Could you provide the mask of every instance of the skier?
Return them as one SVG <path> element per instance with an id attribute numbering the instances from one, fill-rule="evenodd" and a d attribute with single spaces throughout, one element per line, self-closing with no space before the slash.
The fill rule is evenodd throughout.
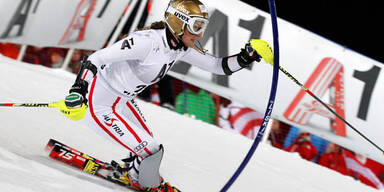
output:
<path id="1" fill-rule="evenodd" d="M 115 177 L 124 180 L 139 191 L 180 191 L 165 182 L 159 174 L 159 168 L 164 150 L 163 146 L 155 139 L 134 99 L 144 88 L 159 81 L 178 60 L 184 61 L 212 73 L 223 75 L 228 75 L 250 65 L 254 61 L 260 62 L 261 56 L 247 43 L 240 53 L 232 56 L 219 58 L 206 54 L 201 47 L 195 47 L 196 41 L 202 37 L 208 24 L 208 12 L 204 4 L 197 0 L 171 0 L 167 8 L 164 21 L 155 22 L 149 27 L 136 31 L 109 47 L 97 51 L 84 60 L 80 71 L 74 84 L 71 88 L 67 97 L 62 102 L 64 106 L 60 111 L 72 120 L 79 120 L 84 117 L 88 126 L 99 132 L 124 148 L 128 151 L 129 157 L 122 160 L 123 166 L 117 165 Z M 111 164 L 116 165 L 116 161 Z"/>

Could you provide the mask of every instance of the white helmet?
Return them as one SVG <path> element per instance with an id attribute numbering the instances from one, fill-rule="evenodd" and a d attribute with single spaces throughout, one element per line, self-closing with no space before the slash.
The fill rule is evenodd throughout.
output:
<path id="1" fill-rule="evenodd" d="M 169 4 L 165 13 L 165 21 L 172 33 L 177 37 L 178 37 L 184 34 L 185 25 L 188 30 L 191 34 L 199 34 L 204 32 L 208 24 L 208 11 L 203 3 L 198 0 L 171 0 Z"/>

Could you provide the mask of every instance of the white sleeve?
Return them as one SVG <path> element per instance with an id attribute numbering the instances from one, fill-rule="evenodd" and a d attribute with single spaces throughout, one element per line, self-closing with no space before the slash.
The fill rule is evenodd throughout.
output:
<path id="1" fill-rule="evenodd" d="M 148 33 L 141 34 L 136 32 L 121 40 L 120 40 L 109 47 L 97 51 L 90 56 L 89 59 L 92 63 L 98 67 L 104 64 L 109 65 L 107 64 L 112 64 L 118 62 L 128 60 L 138 60 L 143 61 L 151 51 L 153 45 L 153 41 L 150 37 Z"/>
<path id="2" fill-rule="evenodd" d="M 221 75 L 229 75 L 243 68 L 238 64 L 237 59 L 237 55 L 222 58 L 218 58 L 208 54 L 204 54 L 192 48 L 188 48 L 187 53 L 179 60 L 186 62 L 190 64 L 198 67 L 209 72 Z"/>
<path id="3" fill-rule="evenodd" d="M 102 65 L 112 65 L 115 63 L 128 60 L 138 60 L 143 61 L 151 51 L 153 46 L 153 41 L 150 36 L 150 32 L 135 32 L 130 35 L 124 39 L 120 40 L 109 47 L 99 50 L 89 56 L 88 60 L 99 69 L 100 69 Z M 81 75 L 82 79 L 83 79 L 89 82 L 91 81 L 95 74 L 91 73 L 87 68 Z"/>

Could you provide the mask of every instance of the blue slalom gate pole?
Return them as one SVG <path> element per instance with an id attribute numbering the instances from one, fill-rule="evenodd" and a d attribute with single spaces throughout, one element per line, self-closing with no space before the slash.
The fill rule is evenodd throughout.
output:
<path id="1" fill-rule="evenodd" d="M 274 56 L 274 62 L 272 82 L 272 86 L 270 91 L 270 95 L 266 111 L 263 120 L 262 124 L 256 137 L 252 145 L 244 159 L 238 168 L 230 179 L 220 191 L 222 192 L 226 192 L 230 187 L 236 180 L 250 160 L 263 136 L 269 120 L 271 116 L 272 111 L 276 94 L 278 82 L 279 66 L 279 52 L 278 33 L 277 20 L 275 4 L 274 0 L 269 0 L 269 6 L 272 24 L 273 34 Z"/>

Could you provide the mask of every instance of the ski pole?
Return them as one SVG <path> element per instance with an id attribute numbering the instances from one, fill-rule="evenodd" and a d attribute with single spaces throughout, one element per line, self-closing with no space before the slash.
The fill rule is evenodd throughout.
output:
<path id="1" fill-rule="evenodd" d="M 0 103 L 0 107 L 46 107 L 55 108 L 57 107 L 56 102 L 51 102 L 53 103 Z"/>
<path id="2" fill-rule="evenodd" d="M 286 75 L 294 82 L 301 87 L 304 91 L 310 95 L 320 103 L 332 113 L 356 132 L 357 133 L 374 146 L 382 152 L 384 156 L 384 150 L 377 145 L 368 138 L 354 127 L 338 114 L 331 108 L 320 99 L 307 88 L 294 77 L 286 70 L 281 66 L 279 66 L 280 71 L 281 71 Z"/>

